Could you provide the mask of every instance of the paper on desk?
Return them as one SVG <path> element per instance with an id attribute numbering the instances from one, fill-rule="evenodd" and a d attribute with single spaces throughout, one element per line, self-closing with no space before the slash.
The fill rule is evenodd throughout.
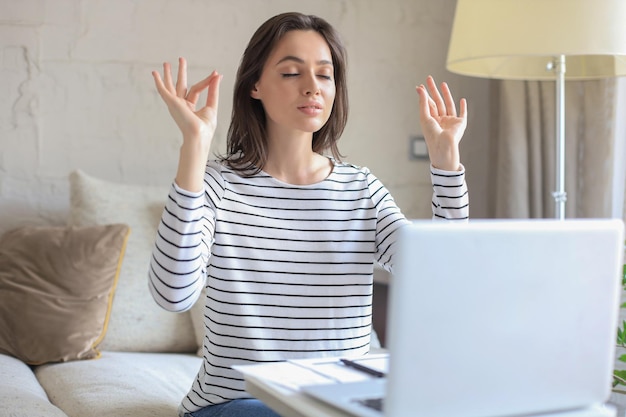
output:
<path id="1" fill-rule="evenodd" d="M 340 362 L 340 358 L 318 358 L 316 359 L 309 359 L 295 360 L 265 364 L 239 365 L 232 367 L 245 375 L 261 379 L 297 392 L 303 386 L 308 385 L 342 383 L 364 381 L 373 377 L 356 369 L 347 367 Z M 351 359 L 383 372 L 388 372 L 388 354 L 379 355 L 369 355 Z"/>
<path id="2" fill-rule="evenodd" d="M 300 386 L 309 385 L 334 383 L 335 381 L 323 375 L 304 367 L 299 366 L 290 362 L 278 362 L 269 364 L 239 365 L 233 366 L 234 369 L 246 375 L 276 384 L 292 390 L 299 390 Z"/>

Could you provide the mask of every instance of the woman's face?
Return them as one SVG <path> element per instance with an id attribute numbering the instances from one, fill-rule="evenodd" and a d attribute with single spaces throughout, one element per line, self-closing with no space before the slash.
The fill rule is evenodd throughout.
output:
<path id="1" fill-rule="evenodd" d="M 330 117 L 336 93 L 332 56 L 329 48 L 323 37 L 315 31 L 294 30 L 285 34 L 277 44 L 265 63 L 261 76 L 251 93 L 252 97 L 261 101 L 266 114 L 268 135 L 302 132 L 312 133 L 321 129 Z"/>

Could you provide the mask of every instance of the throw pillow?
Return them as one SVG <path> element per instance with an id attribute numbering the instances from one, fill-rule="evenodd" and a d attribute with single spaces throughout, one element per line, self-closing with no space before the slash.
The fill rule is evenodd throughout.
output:
<path id="1" fill-rule="evenodd" d="M 194 352 L 197 348 L 193 327 L 189 313 L 172 313 L 160 308 L 152 298 L 148 288 L 148 270 L 158 226 L 168 193 L 169 187 L 148 186 L 115 183 L 90 176 L 79 170 L 70 173 L 70 225 L 82 226 L 113 223 L 124 223 L 129 225 L 132 231 L 129 240 L 113 304 L 109 326 L 106 336 L 100 346 L 101 350 L 147 352 Z"/>
<path id="2" fill-rule="evenodd" d="M 105 334 L 113 297 L 130 228 L 124 223 L 90 227 L 22 227 L 5 233 L 0 239 L 0 353 L 11 355 L 31 365 L 99 357 L 97 346 Z"/>

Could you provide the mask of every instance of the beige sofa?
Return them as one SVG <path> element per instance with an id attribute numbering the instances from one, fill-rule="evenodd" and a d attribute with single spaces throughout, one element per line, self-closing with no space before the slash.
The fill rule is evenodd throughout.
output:
<path id="1" fill-rule="evenodd" d="M 154 236 L 168 188 L 117 184 L 97 179 L 78 171 L 70 174 L 71 206 L 68 227 L 26 227 L 5 235 L 0 242 L 0 353 L 0 400 L 0 417 L 36 416 L 105 417 L 174 417 L 180 401 L 189 388 L 202 360 L 197 354 L 203 331 L 200 308 L 181 314 L 169 313 L 159 308 L 151 298 L 147 285 L 147 272 Z"/>
<path id="2" fill-rule="evenodd" d="M 147 275 L 154 238 L 169 187 L 149 187 L 114 183 L 95 178 L 77 170 L 69 178 L 71 200 L 68 227 L 24 227 L 0 237 L 0 417 L 126 417 L 175 417 L 179 403 L 189 388 L 201 364 L 199 353 L 203 336 L 202 303 L 197 303 L 191 311 L 177 314 L 160 310 L 148 292 Z M 385 282 L 385 273 L 379 270 L 376 277 Z M 384 300 L 374 300 L 384 310 Z"/>

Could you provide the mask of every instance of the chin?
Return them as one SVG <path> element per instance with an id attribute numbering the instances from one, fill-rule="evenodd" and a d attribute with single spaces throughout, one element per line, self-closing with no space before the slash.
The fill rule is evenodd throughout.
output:
<path id="1" fill-rule="evenodd" d="M 304 130 L 310 133 L 314 133 L 317 132 L 323 128 L 326 124 L 328 120 L 322 120 L 324 121 L 319 120 L 321 121 L 317 121 L 314 123 L 310 123 Z"/>
<path id="2" fill-rule="evenodd" d="M 304 126 L 299 126 L 295 128 L 300 131 L 305 133 L 312 134 L 318 132 L 324 125 L 317 124 L 314 126 L 310 125 Z"/>

